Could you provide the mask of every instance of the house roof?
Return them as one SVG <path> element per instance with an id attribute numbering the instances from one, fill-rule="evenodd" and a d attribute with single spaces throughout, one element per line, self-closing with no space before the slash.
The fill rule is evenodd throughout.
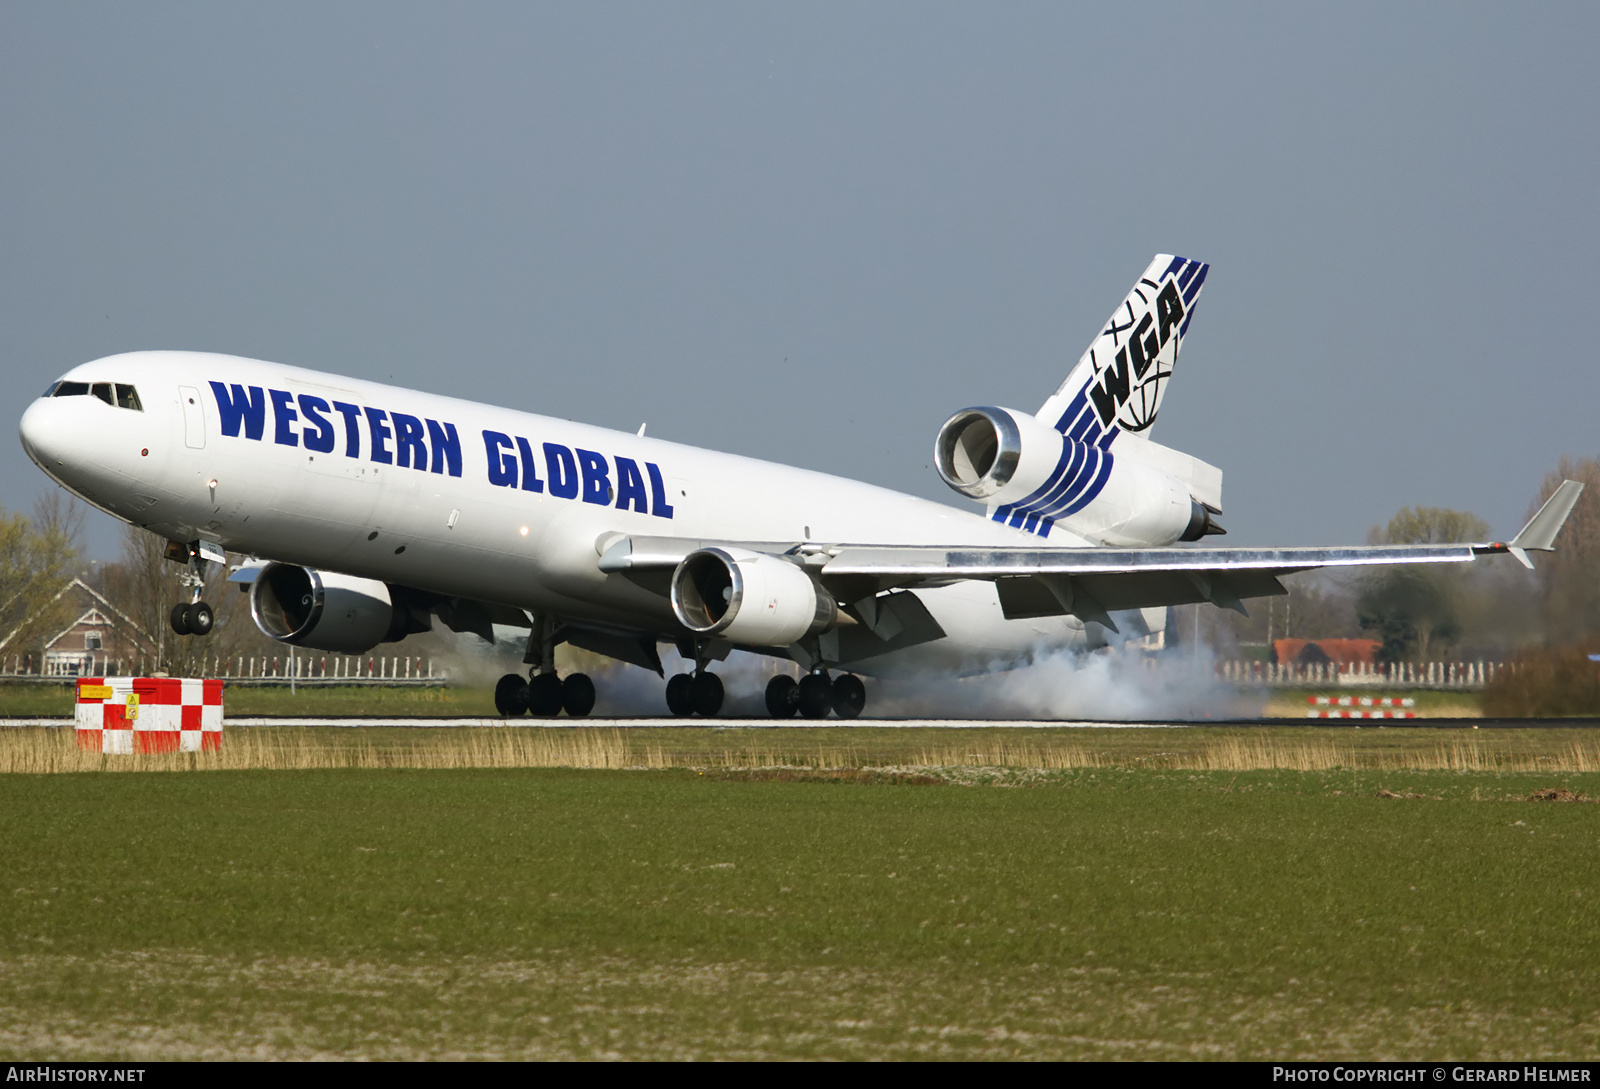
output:
<path id="1" fill-rule="evenodd" d="M 133 633 L 149 646 L 156 641 L 136 622 L 119 609 L 100 593 L 80 578 L 74 577 L 63 585 L 48 603 L 53 604 L 74 589 L 82 590 L 99 606 L 107 610 Z M 89 615 L 98 611 L 94 605 L 89 610 L 45 643 L 45 647 L 50 647 L 86 620 Z M 8 646 L 23 628 L 19 625 L 0 639 L 0 651 Z"/>

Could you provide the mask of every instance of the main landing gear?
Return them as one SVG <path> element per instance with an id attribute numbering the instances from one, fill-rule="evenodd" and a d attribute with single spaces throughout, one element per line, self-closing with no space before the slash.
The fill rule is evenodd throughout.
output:
<path id="1" fill-rule="evenodd" d="M 704 717 L 715 717 L 721 709 L 725 695 L 724 686 L 719 676 L 702 668 L 693 673 L 677 674 L 669 678 L 666 688 L 666 699 L 670 712 L 677 717 L 696 715 Z"/>
<path id="2" fill-rule="evenodd" d="M 190 569 L 183 577 L 183 582 L 190 588 L 191 602 L 175 604 L 169 617 L 172 629 L 180 636 L 187 635 L 206 636 L 213 630 L 215 620 L 214 611 L 210 605 L 201 600 L 204 583 L 205 568 L 208 561 L 202 557 L 197 544 L 181 545 L 176 542 L 169 542 L 167 557 L 187 562 Z"/>
<path id="3" fill-rule="evenodd" d="M 585 674 L 575 673 L 563 678 L 552 672 L 533 672 L 526 681 L 519 674 L 507 674 L 500 679 L 495 690 L 495 707 L 502 717 L 519 717 L 526 713 L 537 717 L 554 718 L 564 710 L 570 717 L 585 717 L 592 711 L 596 700 L 596 689 L 591 679 Z"/>
<path id="4" fill-rule="evenodd" d="M 826 718 L 831 711 L 841 719 L 855 719 L 863 711 L 866 699 L 865 687 L 859 678 L 851 674 L 842 674 L 831 680 L 825 670 L 820 670 L 807 674 L 798 681 L 784 673 L 772 678 L 766 689 L 765 700 L 769 714 L 775 718 L 791 718 L 797 713 L 808 719 Z"/>
<path id="5" fill-rule="evenodd" d="M 555 619 L 547 615 L 537 616 L 530 630 L 524 661 L 531 664 L 527 680 L 517 674 L 507 674 L 500 679 L 495 689 L 495 707 L 502 717 L 519 717 L 525 713 L 542 718 L 554 718 L 563 711 L 572 718 L 586 717 L 597 702 L 594 682 L 586 674 L 574 673 L 563 678 L 557 673 L 554 662 L 554 650 L 557 640 Z"/>
<path id="6" fill-rule="evenodd" d="M 707 640 L 696 638 L 691 645 L 680 642 L 678 651 L 686 657 L 693 656 L 695 667 L 693 673 L 675 674 L 667 680 L 665 695 L 669 711 L 676 717 L 700 716 L 713 717 L 719 713 L 724 703 L 725 691 L 721 678 L 709 670 L 710 663 L 715 659 Z"/>

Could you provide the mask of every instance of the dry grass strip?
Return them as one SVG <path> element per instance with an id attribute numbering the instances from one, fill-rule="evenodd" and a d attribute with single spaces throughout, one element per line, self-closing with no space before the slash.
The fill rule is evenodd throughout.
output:
<path id="1" fill-rule="evenodd" d="M 325 735 L 290 729 L 245 729 L 228 732 L 220 752 L 110 755 L 79 751 L 71 729 L 19 728 L 0 731 L 0 773 L 46 773 L 100 771 L 275 770 L 428 768 L 433 769 L 541 767 L 612 768 L 639 766 L 623 733 L 616 729 L 541 731 L 490 729 L 431 731 L 407 745 L 381 745 L 358 736 L 329 740 Z"/>
<path id="2" fill-rule="evenodd" d="M 1582 773 L 1600 771 L 1600 742 L 1574 742 L 1553 752 L 1516 752 L 1479 740 L 1445 740 L 1430 748 L 1403 750 L 1364 748 L 1354 743 L 1330 739 L 1296 740 L 1269 737 L 1257 738 L 1217 737 L 1185 750 L 1138 755 L 1100 751 L 1084 746 L 996 742 L 977 751 L 974 746 L 925 750 L 916 762 L 925 766 L 984 766 L 1051 769 L 1144 767 L 1153 769 L 1234 772 L 1265 770 L 1318 771 L 1349 769 L 1378 770 L 1436 770 L 1482 772 L 1555 772 Z"/>
<path id="3" fill-rule="evenodd" d="M 1600 771 L 1600 738 L 1571 740 L 1562 744 L 1508 743 L 1503 739 L 1441 739 L 1430 745 L 1388 745 L 1380 734 L 1307 737 L 1171 734 L 1160 749 L 1125 745 L 1120 738 L 1099 739 L 1081 732 L 1058 736 L 965 735 L 934 746 L 920 741 L 891 757 L 820 739 L 813 747 L 754 736 L 741 746 L 695 752 L 674 752 L 661 739 L 615 728 L 457 728 L 446 730 L 374 731 L 255 728 L 230 731 L 220 752 L 108 756 L 78 751 L 71 729 L 20 727 L 0 730 L 0 774 L 111 771 L 538 768 L 633 769 L 695 768 L 747 772 L 769 769 L 942 769 L 987 768 L 1051 770 L 1131 768 L 1226 772 L 1281 770 L 1310 772 L 1334 770 L 1591 773 Z"/>

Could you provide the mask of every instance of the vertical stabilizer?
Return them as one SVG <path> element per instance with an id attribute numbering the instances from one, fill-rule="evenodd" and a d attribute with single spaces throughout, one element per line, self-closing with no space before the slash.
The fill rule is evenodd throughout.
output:
<path id="1" fill-rule="evenodd" d="M 990 506 L 989 518 L 1047 537 L 1056 521 L 1077 518 L 1074 531 L 1101 540 L 1134 540 L 1139 534 L 1157 529 L 1133 529 L 1128 512 L 1158 502 L 1155 497 L 1180 484 L 1188 493 L 1175 499 L 1174 514 L 1186 522 L 1172 537 L 1207 524 L 1204 507 L 1214 511 L 1220 506 L 1221 474 L 1215 468 L 1149 441 L 1150 432 L 1209 268 L 1207 263 L 1158 254 L 1053 396 L 1035 413 L 1037 421 L 1062 436 L 1058 444 L 1036 442 L 1042 466 L 1037 485 L 1025 494 Z M 1109 486 L 1115 496 L 1090 510 Z M 1118 463 L 1132 465 L 1117 474 Z M 1119 435 L 1129 436 L 1112 449 Z"/>
<path id="2" fill-rule="evenodd" d="M 1122 430 L 1148 437 L 1210 265 L 1170 255 L 1157 255 L 1060 387 L 1037 413 L 1038 418 L 1073 440 L 1105 450 Z"/>

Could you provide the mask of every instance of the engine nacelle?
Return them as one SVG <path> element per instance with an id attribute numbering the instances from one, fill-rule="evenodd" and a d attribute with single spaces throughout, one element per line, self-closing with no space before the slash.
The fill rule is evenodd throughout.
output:
<path id="1" fill-rule="evenodd" d="M 671 582 L 670 599 L 675 615 L 689 630 L 746 645 L 782 647 L 834 625 L 838 606 L 799 566 L 772 555 L 719 548 L 704 548 L 688 554 L 675 570 Z"/>
<path id="2" fill-rule="evenodd" d="M 1061 458 L 1065 437 L 1031 414 L 999 407 L 979 406 L 958 411 L 941 427 L 936 440 L 935 461 L 939 474 L 951 488 L 970 498 L 999 506 L 1025 498 L 1053 475 Z"/>
<path id="3" fill-rule="evenodd" d="M 1192 496 L 1189 485 L 1146 459 L 1177 461 L 1184 467 L 1211 469 L 1189 457 L 1141 440 L 1138 458 L 1078 444 L 1030 414 L 1000 407 L 982 406 L 960 410 L 943 425 L 936 440 L 935 462 L 942 479 L 957 492 L 997 508 L 1011 508 L 1012 524 L 1030 528 L 1068 518 L 1074 531 L 1110 546 L 1159 546 L 1220 532 L 1205 506 Z"/>
<path id="4" fill-rule="evenodd" d="M 362 653 L 389 639 L 397 615 L 386 583 L 281 563 L 270 563 L 258 573 L 251 590 L 251 612 L 256 624 L 264 634 L 284 642 L 313 649 L 350 654 Z"/>
<path id="5" fill-rule="evenodd" d="M 1126 457 L 1115 458 L 1112 471 L 1099 495 L 1078 514 L 1072 524 L 1107 545 L 1118 547 L 1162 546 L 1179 541 L 1195 541 L 1209 533 L 1220 532 L 1213 524 L 1206 508 L 1192 497 L 1181 482 L 1160 470 Z"/>

